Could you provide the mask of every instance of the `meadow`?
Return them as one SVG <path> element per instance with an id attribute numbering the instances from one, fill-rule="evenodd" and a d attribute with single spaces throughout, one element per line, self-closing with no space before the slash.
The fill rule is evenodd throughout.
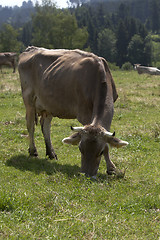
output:
<path id="1" fill-rule="evenodd" d="M 45 157 L 45 146 L 39 123 L 36 129 L 35 135 L 37 148 L 39 154 L 39 158 L 28 158 L 28 135 L 25 120 L 25 110 L 21 94 L 18 73 L 13 74 L 11 69 L 5 68 L 0 75 L 0 239 L 14 240 L 19 239 L 81 239 L 132 240 L 160 240 L 160 76 L 139 75 L 134 71 L 112 71 L 119 95 L 118 99 L 115 104 L 115 112 L 112 124 L 111 131 L 115 131 L 117 137 L 129 142 L 127 147 L 120 149 L 110 149 L 110 155 L 117 168 L 125 172 L 125 176 L 121 178 L 106 175 L 106 163 L 102 158 L 96 182 L 92 181 L 80 174 L 80 153 L 77 146 L 64 145 L 61 140 L 71 134 L 70 126 L 80 126 L 77 120 L 61 120 L 55 117 L 52 121 L 52 141 L 59 160 L 50 160 Z"/>

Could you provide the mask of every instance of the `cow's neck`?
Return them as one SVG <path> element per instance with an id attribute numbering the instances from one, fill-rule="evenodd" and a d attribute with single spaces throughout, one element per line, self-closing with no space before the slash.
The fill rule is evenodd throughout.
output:
<path id="1" fill-rule="evenodd" d="M 95 98 L 93 110 L 92 121 L 91 125 L 97 126 L 99 125 L 103 127 L 107 130 L 108 130 L 109 132 L 111 123 L 113 116 L 113 95 L 112 86 L 109 79 L 107 78 L 109 77 L 108 75 L 106 79 L 106 75 L 102 75 L 99 82 L 98 81 L 98 85 L 96 89 L 96 93 Z"/>

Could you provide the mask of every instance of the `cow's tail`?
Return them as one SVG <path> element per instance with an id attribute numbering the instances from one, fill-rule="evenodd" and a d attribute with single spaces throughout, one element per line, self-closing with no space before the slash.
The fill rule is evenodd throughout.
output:
<path id="1" fill-rule="evenodd" d="M 38 125 L 38 114 L 36 110 L 36 101 L 37 97 L 35 95 L 33 98 L 34 112 L 35 119 L 34 120 L 35 124 Z"/>

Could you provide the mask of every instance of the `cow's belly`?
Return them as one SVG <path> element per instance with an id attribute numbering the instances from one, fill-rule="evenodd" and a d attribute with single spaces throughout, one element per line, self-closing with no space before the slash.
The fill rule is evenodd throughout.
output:
<path id="1" fill-rule="evenodd" d="M 74 101 L 70 104 L 66 102 L 64 98 L 62 99 L 56 99 L 56 101 L 53 97 L 51 98 L 47 97 L 47 95 L 45 99 L 41 98 L 43 97 L 39 98 L 40 97 L 36 96 L 35 104 L 36 108 L 36 112 L 40 115 L 45 111 L 46 112 L 54 117 L 56 117 L 66 119 L 73 119 L 77 118 L 77 111 L 76 106 L 74 103 Z"/>

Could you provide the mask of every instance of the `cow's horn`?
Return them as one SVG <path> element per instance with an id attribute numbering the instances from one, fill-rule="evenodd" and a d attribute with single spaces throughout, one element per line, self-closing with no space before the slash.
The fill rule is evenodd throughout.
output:
<path id="1" fill-rule="evenodd" d="M 104 136 L 111 137 L 111 136 L 115 136 L 115 131 L 114 133 L 108 132 L 110 131 L 105 131 L 104 134 Z"/>
<path id="2" fill-rule="evenodd" d="M 74 131 L 78 132 L 82 130 L 83 130 L 84 127 L 72 127 L 71 125 L 71 130 Z"/>

